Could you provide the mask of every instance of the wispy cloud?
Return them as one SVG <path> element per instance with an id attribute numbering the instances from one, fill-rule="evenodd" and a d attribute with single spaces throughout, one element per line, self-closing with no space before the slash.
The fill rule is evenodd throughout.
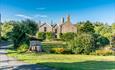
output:
<path id="1" fill-rule="evenodd" d="M 47 18 L 49 16 L 46 15 L 38 14 L 33 17 L 36 17 Z"/>
<path id="2" fill-rule="evenodd" d="M 38 10 L 45 10 L 47 8 L 41 8 L 43 7 L 39 8 L 35 8 Z"/>
<path id="3" fill-rule="evenodd" d="M 33 18 L 31 17 L 26 15 L 20 14 L 19 14 L 14 15 L 22 18 L 31 19 Z"/>

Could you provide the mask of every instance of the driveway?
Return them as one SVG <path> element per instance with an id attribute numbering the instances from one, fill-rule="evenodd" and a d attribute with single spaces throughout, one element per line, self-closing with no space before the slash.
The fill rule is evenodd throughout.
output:
<path id="1" fill-rule="evenodd" d="M 8 53 L 7 53 L 6 49 L 8 48 L 8 44 L 6 43 L 7 44 L 2 44 L 0 48 L 0 70 L 56 70 L 48 67 L 44 67 L 40 65 L 34 64 L 30 64 L 20 61 L 17 60 L 17 59 L 10 57 L 7 56 Z"/>

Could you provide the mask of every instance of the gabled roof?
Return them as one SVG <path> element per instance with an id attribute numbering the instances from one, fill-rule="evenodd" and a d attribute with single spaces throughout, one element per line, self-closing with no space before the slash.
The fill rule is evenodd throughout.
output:
<path id="1" fill-rule="evenodd" d="M 57 26 L 61 26 L 59 24 L 55 24 L 53 27 L 53 28 Z"/>
<path id="2" fill-rule="evenodd" d="M 44 26 L 46 24 L 50 26 L 51 27 L 53 26 L 47 23 L 42 23 L 44 24 L 40 25 L 40 27 Z"/>

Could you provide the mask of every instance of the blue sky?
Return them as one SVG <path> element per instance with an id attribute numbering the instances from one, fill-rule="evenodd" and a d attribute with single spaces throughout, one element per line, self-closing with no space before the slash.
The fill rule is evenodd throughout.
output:
<path id="1" fill-rule="evenodd" d="M 115 22 L 115 0 L 0 0 L 0 11 L 2 15 L 2 20 L 3 22 L 9 20 L 19 20 L 28 18 L 37 21 L 41 20 L 43 22 L 47 22 L 54 21 L 52 22 L 56 23 L 60 22 L 62 17 L 64 17 L 66 20 L 66 16 L 69 14 L 71 17 L 71 22 L 74 23 L 81 21 L 84 21 L 89 20 L 93 22 L 98 21 L 102 22 L 106 22 L 110 24 L 114 22 Z"/>

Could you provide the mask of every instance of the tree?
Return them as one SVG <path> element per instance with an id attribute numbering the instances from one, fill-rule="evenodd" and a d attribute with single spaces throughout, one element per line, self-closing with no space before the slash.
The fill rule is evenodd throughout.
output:
<path id="1" fill-rule="evenodd" d="M 71 51 L 78 54 L 88 54 L 94 50 L 95 50 L 94 41 L 94 39 L 92 35 L 88 33 L 83 33 L 79 35 L 77 35 L 77 37 L 75 39 L 68 42 L 68 49 L 69 49 L 73 50 Z"/>
<path id="2" fill-rule="evenodd" d="M 109 44 L 110 42 L 108 38 L 96 33 L 93 34 L 93 35 L 95 43 L 96 44 L 94 44 L 96 49 L 99 49 Z"/>
<path id="3" fill-rule="evenodd" d="M 86 21 L 83 25 L 80 30 L 83 32 L 90 33 L 94 33 L 95 32 L 93 24 L 89 21 Z"/>
<path id="4" fill-rule="evenodd" d="M 1 27 L 2 27 L 2 29 L 1 34 L 2 38 L 7 39 L 9 38 L 8 33 L 12 31 L 13 27 L 13 25 L 14 21 L 7 21 L 9 22 L 4 22 Z"/>
<path id="5" fill-rule="evenodd" d="M 112 26 L 112 33 L 115 34 L 115 23 L 113 23 Z"/>
<path id="6" fill-rule="evenodd" d="M 112 30 L 111 26 L 110 26 L 106 24 L 99 26 L 95 26 L 94 30 L 95 28 L 95 33 L 96 33 L 108 38 L 110 40 L 111 40 Z"/>
<path id="7" fill-rule="evenodd" d="M 19 22 L 16 22 L 13 24 L 13 28 L 11 32 L 9 32 L 9 35 L 12 40 L 14 43 L 14 48 L 18 48 L 22 43 L 27 43 L 25 44 L 29 45 L 29 36 L 35 35 L 37 31 L 37 25 L 34 21 L 30 20 L 26 19 L 28 20 L 23 20 Z"/>
<path id="8" fill-rule="evenodd" d="M 112 33 L 111 44 L 112 47 L 115 47 L 115 23 L 113 23 L 112 26 Z"/>

